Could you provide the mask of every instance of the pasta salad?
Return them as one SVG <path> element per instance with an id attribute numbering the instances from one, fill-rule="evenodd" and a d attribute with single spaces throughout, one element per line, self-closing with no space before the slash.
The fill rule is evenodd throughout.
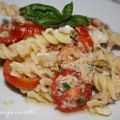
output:
<path id="1" fill-rule="evenodd" d="M 28 100 L 34 100 L 41 103 L 53 104 L 56 108 L 62 112 L 75 112 L 84 109 L 88 109 L 91 113 L 95 113 L 107 116 L 111 114 L 111 110 L 107 108 L 108 104 L 111 104 L 119 100 L 120 96 L 120 57 L 116 56 L 112 53 L 112 49 L 116 46 L 120 46 L 120 33 L 113 32 L 108 25 L 104 23 L 98 19 L 94 18 L 90 18 L 86 16 L 73 14 L 73 4 L 72 2 L 64 6 L 62 12 L 52 6 L 38 3 L 35 3 L 19 8 L 15 5 L 9 5 L 1 1 L 0 6 L 0 14 L 1 14 L 13 17 L 11 21 L 3 21 L 3 23 L 0 27 L 0 62 L 3 63 L 3 74 L 5 81 L 12 85 L 20 90 L 22 94 L 25 94 Z"/>

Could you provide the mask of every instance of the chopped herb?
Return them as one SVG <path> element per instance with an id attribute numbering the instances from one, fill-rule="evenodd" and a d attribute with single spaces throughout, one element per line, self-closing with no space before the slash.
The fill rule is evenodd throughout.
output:
<path id="1" fill-rule="evenodd" d="M 61 65 L 58 65 L 59 71 L 60 72 L 62 72 L 63 69 Z"/>
<path id="2" fill-rule="evenodd" d="M 71 38 L 73 44 L 76 45 L 77 45 L 77 40 L 74 32 L 71 32 L 70 38 Z"/>
<path id="3" fill-rule="evenodd" d="M 63 87 L 66 89 L 69 89 L 70 87 L 70 85 L 66 83 L 63 83 Z"/>
<path id="4" fill-rule="evenodd" d="M 107 43 L 101 43 L 101 47 L 102 47 L 106 49 L 107 47 Z"/>
<path id="5" fill-rule="evenodd" d="M 103 29 L 100 28 L 99 30 L 102 32 L 103 32 Z"/>
<path id="6" fill-rule="evenodd" d="M 76 101 L 78 105 L 83 105 L 85 103 L 85 99 L 83 97 L 79 97 L 81 98 L 77 99 L 77 101 Z"/>

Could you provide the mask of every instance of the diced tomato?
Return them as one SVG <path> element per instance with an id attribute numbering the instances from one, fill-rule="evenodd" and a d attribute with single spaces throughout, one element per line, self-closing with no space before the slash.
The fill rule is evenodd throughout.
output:
<path id="1" fill-rule="evenodd" d="M 8 31 L 8 36 L 2 37 L 4 36 L 0 36 L 0 44 L 2 44 L 9 45 L 17 42 L 23 39 L 34 35 L 42 32 L 44 29 L 43 27 L 35 24 L 22 23 L 14 22 L 13 20 L 12 27 L 14 27 L 10 30 L 5 29 L 4 27 L 0 27 L 0 32 L 6 31 L 7 33 Z"/>
<path id="2" fill-rule="evenodd" d="M 11 44 L 15 43 L 19 41 L 23 38 L 22 32 L 18 30 L 12 30 L 8 31 L 10 30 L 6 30 L 3 32 L 8 32 L 8 36 L 2 37 L 4 36 L 0 36 L 0 44 L 10 45 Z"/>
<path id="3" fill-rule="evenodd" d="M 52 91 L 52 95 L 55 103 L 58 109 L 63 112 L 73 112 L 83 109 L 86 105 L 87 101 L 89 101 L 92 95 L 92 85 L 90 84 L 86 84 L 82 82 L 80 74 L 74 71 L 75 70 L 70 70 L 66 69 L 61 72 L 56 74 L 55 79 L 51 87 Z M 77 81 L 74 81 L 78 84 L 74 85 L 76 83 L 69 83 L 65 82 L 70 80 L 69 79 L 65 81 L 65 79 L 64 78 L 68 75 L 70 75 L 76 78 Z M 59 77 L 63 77 L 63 79 L 59 80 Z M 61 88 L 62 87 L 64 88 Z"/>
<path id="4" fill-rule="evenodd" d="M 88 29 L 87 31 L 87 26 L 83 25 L 81 26 L 77 26 L 76 29 L 78 33 L 78 36 L 81 43 L 82 41 L 83 46 L 84 45 L 86 52 L 89 52 L 90 50 L 93 51 L 94 47 L 94 43 L 92 39 L 89 34 Z"/>
<path id="5" fill-rule="evenodd" d="M 21 23 L 13 21 L 12 23 L 15 28 L 16 29 L 21 31 L 23 35 L 23 39 L 24 38 L 35 35 L 36 34 L 40 33 L 46 29 L 41 26 L 36 24 L 30 23 Z"/>
<path id="6" fill-rule="evenodd" d="M 25 77 L 21 78 L 23 77 L 20 78 L 16 77 L 10 75 L 11 71 L 11 66 L 10 68 L 11 61 L 7 60 L 6 60 L 3 67 L 3 71 L 4 79 L 9 83 L 17 88 L 24 90 L 31 90 L 35 88 L 39 83 L 40 78 L 39 77 L 33 78 L 29 78 Z"/>

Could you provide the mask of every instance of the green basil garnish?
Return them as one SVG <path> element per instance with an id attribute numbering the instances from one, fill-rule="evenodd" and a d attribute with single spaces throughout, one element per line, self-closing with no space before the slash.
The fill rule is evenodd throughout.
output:
<path id="1" fill-rule="evenodd" d="M 70 19 L 66 21 L 66 24 L 72 26 L 86 25 L 89 25 L 90 23 L 90 19 L 89 19 L 85 16 L 77 15 L 73 15 Z"/>
<path id="2" fill-rule="evenodd" d="M 79 25 L 84 25 L 82 24 L 89 25 L 90 23 L 90 21 L 88 17 L 79 15 L 72 15 L 73 9 L 73 4 L 72 2 L 66 5 L 65 6 L 62 11 L 62 13 L 60 13 L 60 11 L 54 7 L 48 5 L 40 4 L 37 3 L 31 4 L 22 8 L 20 8 L 20 14 L 26 18 L 26 19 L 30 20 L 35 23 L 46 27 L 51 27 L 55 28 L 66 25 L 74 26 L 72 27 Z"/>
<path id="3" fill-rule="evenodd" d="M 65 20 L 69 19 L 72 15 L 73 9 L 73 3 L 71 1 L 71 3 L 66 5 L 62 11 L 63 19 Z"/>
<path id="4" fill-rule="evenodd" d="M 63 88 L 65 89 L 69 89 L 70 87 L 71 86 L 67 83 L 63 83 Z"/>
<path id="5" fill-rule="evenodd" d="M 85 99 L 81 96 L 78 100 L 77 98 L 77 101 L 76 101 L 78 105 L 83 105 L 85 103 Z"/>
<path id="6" fill-rule="evenodd" d="M 55 8 L 51 6 L 40 4 L 34 3 L 36 4 L 32 4 L 22 8 L 20 10 L 21 15 L 22 15 L 26 18 L 38 24 L 45 26 L 53 24 L 57 24 L 61 22 L 62 21 L 61 18 L 62 16 L 60 12 Z"/>

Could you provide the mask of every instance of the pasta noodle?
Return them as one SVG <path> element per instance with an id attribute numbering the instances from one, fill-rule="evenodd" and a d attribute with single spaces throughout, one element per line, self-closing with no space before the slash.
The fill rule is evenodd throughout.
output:
<path id="1" fill-rule="evenodd" d="M 38 52 L 37 54 L 31 53 L 31 57 L 32 61 L 36 64 L 38 64 L 44 67 L 52 67 L 56 64 L 57 60 L 56 55 L 57 57 L 57 52 L 53 52 L 43 53 Z"/>
<path id="2" fill-rule="evenodd" d="M 104 60 L 105 60 L 107 64 L 108 62 L 108 64 L 110 68 L 111 69 L 107 69 L 103 68 L 102 71 L 99 71 L 99 68 L 96 72 L 96 69 L 93 75 L 93 84 L 98 92 L 98 94 L 95 94 L 91 100 L 87 103 L 88 106 L 93 109 L 93 111 L 99 114 L 105 115 L 109 115 L 111 112 L 108 114 L 109 113 L 104 113 L 104 111 L 102 112 L 106 106 L 107 104 L 112 102 L 112 103 L 118 100 L 119 100 L 120 96 L 120 75 L 119 77 L 120 70 L 119 72 L 120 65 L 119 67 L 120 58 L 116 56 L 115 56 L 111 53 L 110 52 L 105 50 L 106 51 L 102 50 L 104 51 L 97 51 L 95 56 L 97 57 L 94 59 L 101 60 L 99 61 Z"/>
<path id="3" fill-rule="evenodd" d="M 93 108 L 89 108 L 90 113 L 95 114 L 97 114 L 107 116 L 111 115 L 112 112 L 111 109 L 108 107 L 103 108 L 97 107 Z"/>
<path id="4" fill-rule="evenodd" d="M 72 41 L 69 34 L 65 35 L 64 33 L 57 32 L 57 35 L 53 29 L 52 32 L 54 34 L 43 32 L 41 33 L 43 34 L 38 34 L 33 37 L 29 38 L 28 38 L 17 43 L 15 43 L 9 46 L 8 47 L 3 44 L 0 44 L 0 58 L 5 59 L 11 59 L 9 60 L 16 58 L 14 57 L 26 58 L 24 57 L 29 56 L 32 51 L 36 53 L 36 52 L 40 51 L 42 52 L 46 51 L 46 46 L 51 43 L 52 44 L 64 43 L 68 44 L 66 43 L 71 43 Z M 58 38 L 60 39 L 57 39 Z M 23 51 L 25 52 L 22 52 Z"/>
<path id="5" fill-rule="evenodd" d="M 120 45 L 120 33 L 116 33 L 112 31 L 108 31 L 108 35 L 110 36 L 110 41 L 109 39 L 108 44 L 109 46 Z"/>
<path id="6" fill-rule="evenodd" d="M 51 86 L 53 80 L 49 78 L 44 78 L 46 77 L 42 78 L 40 81 L 40 84 L 36 87 L 34 91 L 27 92 L 28 97 L 32 98 L 42 103 L 53 103 L 53 100 L 51 96 L 51 90 L 50 86 Z"/>
<path id="7" fill-rule="evenodd" d="M 28 97 L 36 99 L 37 101 L 39 101 L 40 103 L 49 103 L 44 97 L 42 97 L 42 94 L 39 93 L 39 94 L 33 91 L 29 91 L 29 92 L 27 92 L 27 95 Z M 39 95 L 40 94 L 40 95 Z M 46 94 L 45 95 L 46 95 Z"/>
<path id="8" fill-rule="evenodd" d="M 95 75 L 93 79 L 94 84 L 96 88 L 99 92 L 103 92 L 105 94 L 110 98 L 114 100 L 116 100 L 116 96 L 115 87 L 116 89 L 114 82 L 112 81 L 113 80 L 108 77 L 102 74 L 99 74 L 99 73 Z"/>
<path id="9" fill-rule="evenodd" d="M 45 32 L 42 33 L 43 37 L 48 41 L 53 44 L 63 43 L 68 44 L 72 43 L 72 39 L 70 37 L 70 32 L 66 34 L 65 30 L 62 29 L 62 31 L 60 28 L 55 30 L 55 29 L 50 28 L 52 29 L 48 28 Z M 70 29 L 69 31 L 74 31 Z"/>
<path id="10" fill-rule="evenodd" d="M 29 38 L 25 40 L 19 41 L 21 42 L 15 43 L 13 44 L 8 46 L 8 47 L 3 44 L 0 44 L 0 58 L 5 59 L 10 59 L 10 60 L 15 58 L 16 57 L 25 58 L 23 57 L 29 56 L 32 51 L 35 52 L 41 51 L 45 51 L 45 45 L 43 44 L 41 44 L 41 39 L 38 39 L 37 37 L 37 39 L 33 37 Z"/>
<path id="11" fill-rule="evenodd" d="M 42 90 L 40 91 L 45 92 L 51 94 L 51 88 L 50 87 L 53 81 L 52 79 L 48 78 L 44 78 L 46 77 L 42 78 L 40 81 L 40 85 L 38 90 L 36 87 L 36 91 Z"/>
<path id="12" fill-rule="evenodd" d="M 11 74 L 12 76 L 16 76 L 17 74 L 18 77 L 22 75 L 24 75 L 31 78 L 35 76 L 36 75 L 40 77 L 44 76 L 45 75 L 50 76 L 48 77 L 53 77 L 54 74 L 53 73 L 50 69 L 44 68 L 40 66 L 35 64 L 36 63 L 31 62 L 27 62 L 29 61 L 21 63 L 17 62 L 12 62 L 11 65 L 12 70 Z M 27 69 L 24 69 L 25 68 Z"/>
<path id="13" fill-rule="evenodd" d="M 19 10 L 17 6 L 13 4 L 12 5 L 8 5 L 7 3 L 1 1 L 0 4 L 0 14 L 4 15 L 13 16 L 17 14 L 19 14 Z"/>

